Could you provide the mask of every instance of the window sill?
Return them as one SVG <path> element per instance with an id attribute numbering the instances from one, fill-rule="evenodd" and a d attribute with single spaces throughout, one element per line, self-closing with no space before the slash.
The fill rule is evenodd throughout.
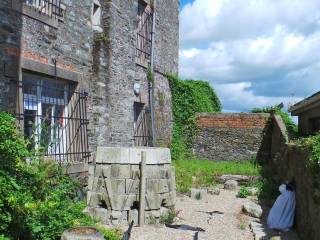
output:
<path id="1" fill-rule="evenodd" d="M 49 26 L 54 28 L 58 28 L 59 22 L 64 20 L 61 18 L 54 18 L 44 13 L 41 13 L 35 8 L 28 6 L 20 1 L 21 0 L 12 0 L 12 9 L 18 12 L 31 18 L 39 21 Z M 62 6 L 62 9 L 65 10 L 65 8 L 66 7 Z"/>

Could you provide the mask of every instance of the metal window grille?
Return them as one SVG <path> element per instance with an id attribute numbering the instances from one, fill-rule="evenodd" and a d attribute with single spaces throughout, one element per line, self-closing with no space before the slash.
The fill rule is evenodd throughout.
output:
<path id="1" fill-rule="evenodd" d="M 19 0 L 26 4 L 26 6 L 27 6 L 42 14 L 44 14 L 50 16 L 50 17 L 55 19 L 59 19 L 63 18 L 63 12 L 64 12 L 61 4 L 61 0 Z"/>
<path id="2" fill-rule="evenodd" d="M 151 59 L 152 41 L 152 35 L 153 17 L 153 13 L 151 9 L 148 5 L 139 2 L 138 9 L 138 23 L 137 40 L 136 57 L 142 60 L 143 61 L 147 61 L 149 64 Z"/>
<path id="3" fill-rule="evenodd" d="M 23 105 L 22 112 L 18 114 L 18 118 L 22 126 L 24 126 L 24 133 L 30 142 L 30 148 L 35 149 L 44 154 L 47 158 L 55 160 L 61 164 L 72 163 L 81 163 L 89 161 L 90 155 L 87 133 L 87 129 L 88 121 L 86 109 L 88 95 L 85 91 L 79 90 L 75 91 L 75 85 L 52 79 L 47 79 L 35 80 L 27 77 L 23 79 L 22 84 L 19 85 L 19 92 L 22 93 Z"/>
<path id="4" fill-rule="evenodd" d="M 145 107 L 143 103 L 134 102 L 134 145 L 137 146 L 152 146 L 152 139 L 150 131 L 150 111 L 146 108 Z"/>

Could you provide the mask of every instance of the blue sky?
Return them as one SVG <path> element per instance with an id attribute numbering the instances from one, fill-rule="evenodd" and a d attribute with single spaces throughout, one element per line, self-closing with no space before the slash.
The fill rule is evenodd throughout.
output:
<path id="1" fill-rule="evenodd" d="M 286 107 L 315 92 L 320 90 L 320 0 L 314 0 L 245 0 L 180 0 L 180 30 L 179 73 L 182 78 L 200 79 L 209 81 L 216 90 L 222 102 L 225 111 L 247 111 L 255 107 L 268 106 L 283 102 Z"/>

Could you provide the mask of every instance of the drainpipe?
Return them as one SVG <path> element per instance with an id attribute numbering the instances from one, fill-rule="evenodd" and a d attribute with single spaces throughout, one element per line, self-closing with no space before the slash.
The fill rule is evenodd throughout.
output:
<path id="1" fill-rule="evenodd" d="M 151 116 L 152 134 L 152 145 L 153 147 L 156 146 L 157 138 L 155 123 L 154 106 L 154 81 L 153 83 L 149 82 L 149 100 Z M 151 61 L 150 66 L 152 74 L 154 75 L 154 43 L 155 27 L 156 15 L 155 11 L 156 7 L 156 0 L 154 0 L 153 3 L 152 25 L 151 40 Z"/>

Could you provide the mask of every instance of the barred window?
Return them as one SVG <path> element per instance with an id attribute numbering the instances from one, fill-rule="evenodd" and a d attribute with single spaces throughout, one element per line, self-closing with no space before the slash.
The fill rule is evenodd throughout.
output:
<path id="1" fill-rule="evenodd" d="M 56 28 L 58 27 L 58 23 L 64 20 L 64 16 L 66 8 L 67 7 L 63 4 L 62 4 L 61 0 L 12 0 L 12 8 L 17 11 L 22 13 L 25 15 L 44 23 L 48 25 Z"/>
<path id="2" fill-rule="evenodd" d="M 139 1 L 138 8 L 138 24 L 137 37 L 137 41 L 136 58 L 137 56 L 139 62 L 146 63 L 150 64 L 151 56 L 152 42 L 152 38 L 153 16 L 153 11 L 149 5 L 142 1 Z"/>
<path id="3" fill-rule="evenodd" d="M 55 18 L 59 18 L 63 17 L 63 9 L 61 6 L 61 1 L 59 0 L 25 0 L 25 4 L 30 7 L 41 13 L 49 16 Z"/>

